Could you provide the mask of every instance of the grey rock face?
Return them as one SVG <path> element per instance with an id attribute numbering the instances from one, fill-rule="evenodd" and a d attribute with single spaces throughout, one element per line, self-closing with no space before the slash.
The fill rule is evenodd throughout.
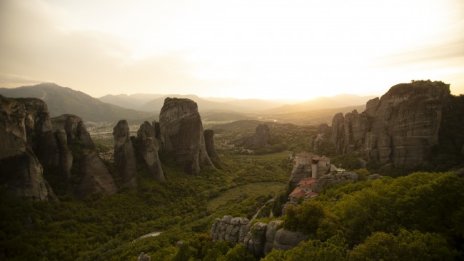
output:
<path id="1" fill-rule="evenodd" d="M 137 186 L 136 173 L 137 173 L 136 164 L 136 159 L 133 146 L 130 135 L 129 128 L 128 124 L 126 120 L 120 120 L 117 124 L 113 129 L 114 145 L 114 161 L 116 168 L 117 174 L 120 178 L 122 187 L 126 187 L 133 188 Z"/>
<path id="2" fill-rule="evenodd" d="M 76 195 L 81 198 L 89 197 L 87 196 L 91 195 L 99 195 L 103 194 L 108 195 L 116 193 L 117 189 L 112 177 L 107 168 L 99 157 L 95 151 L 85 151 L 81 156 L 79 160 L 80 169 L 79 173 L 81 177 L 81 181 L 76 189 Z"/>
<path id="3" fill-rule="evenodd" d="M 174 158 L 177 164 L 183 166 L 185 172 L 191 174 L 199 174 L 201 166 L 214 166 L 207 153 L 203 132 L 203 127 L 196 103 L 189 99 L 166 98 L 159 117 L 161 145 L 162 152 Z"/>
<path id="4" fill-rule="evenodd" d="M 165 181 L 165 177 L 158 154 L 159 146 L 156 136 L 156 132 L 154 127 L 148 122 L 144 122 L 140 127 L 137 133 L 136 143 L 134 144 L 136 148 L 136 152 L 139 156 L 139 158 L 143 161 L 142 163 L 146 168 L 149 174 L 159 181 Z"/>
<path id="5" fill-rule="evenodd" d="M 204 135 L 206 150 L 209 156 L 213 163 L 216 167 L 221 167 L 221 162 L 219 156 L 216 151 L 214 143 L 214 131 L 209 129 L 208 129 L 204 131 Z"/>
<path id="6" fill-rule="evenodd" d="M 52 119 L 53 127 L 59 150 L 60 166 L 61 173 L 68 178 L 72 176 L 78 182 L 73 188 L 75 193 L 78 197 L 83 198 L 98 194 L 107 195 L 114 194 L 117 190 L 116 186 L 112 177 L 105 165 L 98 155 L 94 144 L 81 118 L 75 115 L 65 114 Z"/>
<path id="7" fill-rule="evenodd" d="M 234 218 L 230 216 L 225 216 L 221 219 L 216 219 L 215 223 L 213 223 L 211 230 L 211 236 L 213 240 L 224 240 L 229 242 L 235 244 L 242 242 L 247 234 L 249 229 L 248 224 L 249 226 L 249 219 L 245 218 L 238 217 Z"/>
<path id="8" fill-rule="evenodd" d="M 47 134 L 52 134 L 51 129 L 51 124 L 46 105 L 43 101 L 36 99 L 14 99 L 6 98 L 0 95 L 0 138 L 1 142 L 0 151 L 0 183 L 5 185 L 6 188 L 19 196 L 36 200 L 47 200 L 55 198 L 53 191 L 44 178 L 43 173 L 43 167 L 34 149 L 38 151 L 49 147 L 44 138 L 51 137 Z M 54 143 L 50 147 L 52 151 L 57 146 Z M 42 158 L 52 160 L 51 156 Z"/>
<path id="9" fill-rule="evenodd" d="M 332 122 L 332 140 L 338 153 L 346 153 L 355 152 L 369 160 L 384 164 L 392 163 L 396 167 L 403 167 L 412 168 L 420 166 L 430 157 L 432 147 L 438 144 L 438 136 L 442 119 L 442 109 L 446 99 L 450 96 L 449 85 L 440 82 L 420 81 L 407 84 L 400 84 L 393 86 L 384 96 L 369 101 L 364 112 L 360 114 L 354 111 L 345 115 L 339 114 L 335 115 Z"/>
<path id="10" fill-rule="evenodd" d="M 289 249 L 295 246 L 302 241 L 308 239 L 308 236 L 298 232 L 289 231 L 285 229 L 281 228 L 283 221 L 277 220 L 272 221 L 268 224 L 261 222 L 255 223 L 251 226 L 248 219 L 244 218 L 228 216 L 225 216 L 221 219 L 216 219 L 211 228 L 211 236 L 213 241 L 224 240 L 229 242 L 235 245 L 241 243 L 246 247 L 248 251 L 257 257 L 262 257 L 274 249 Z"/>
<path id="11" fill-rule="evenodd" d="M 257 257 L 265 256 L 264 255 L 264 250 L 266 243 L 266 237 L 267 223 L 257 222 L 250 228 L 250 232 L 246 235 L 244 240 L 244 244 L 248 250 L 250 252 Z"/>

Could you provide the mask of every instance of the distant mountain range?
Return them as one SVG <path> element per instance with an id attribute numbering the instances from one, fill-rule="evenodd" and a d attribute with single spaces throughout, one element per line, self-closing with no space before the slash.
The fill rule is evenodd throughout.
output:
<path id="1" fill-rule="evenodd" d="M 355 109 L 362 111 L 365 103 L 373 97 L 369 96 L 341 95 L 330 97 L 322 97 L 300 103 L 286 104 L 281 101 L 273 101 L 257 99 L 211 98 L 205 98 L 194 95 L 136 94 L 128 95 L 124 94 L 116 95 L 107 95 L 100 98 L 95 98 L 82 92 L 78 91 L 52 83 L 44 83 L 36 85 L 13 88 L 0 88 L 0 94 L 9 97 L 33 97 L 42 99 L 46 102 L 52 117 L 64 114 L 76 114 L 86 121 L 103 122 L 113 122 L 123 119 L 131 121 L 152 120 L 157 118 L 166 97 L 188 98 L 195 101 L 204 120 L 210 123 L 248 119 L 265 120 L 303 124 L 317 124 L 331 121 L 332 115 L 338 112 L 350 112 Z"/>
<path id="2" fill-rule="evenodd" d="M 82 92 L 74 90 L 70 88 L 60 86 L 53 83 L 43 83 L 37 85 L 14 88 L 0 88 L 0 95 L 3 95 L 7 97 L 30 97 L 42 99 L 46 102 L 50 113 L 52 117 L 58 116 L 62 114 L 73 114 L 77 115 L 86 121 L 105 122 L 113 122 L 121 119 L 136 120 L 148 119 L 153 118 L 155 114 L 153 113 L 142 112 L 121 107 L 116 105 L 105 103 Z"/>
<path id="3" fill-rule="evenodd" d="M 285 104 L 283 102 L 254 99 L 242 99 L 220 98 L 204 98 L 194 95 L 189 95 L 171 94 L 167 95 L 155 94 L 133 94 L 131 95 L 122 94 L 118 95 L 106 95 L 99 98 L 101 101 L 112 104 L 131 109 L 142 111 L 159 113 L 164 103 L 164 99 L 167 97 L 188 98 L 196 102 L 200 112 L 206 112 L 217 111 L 222 112 L 226 111 L 231 112 L 240 112 L 244 113 L 259 112 L 277 107 Z"/>
<path id="4" fill-rule="evenodd" d="M 343 94 L 330 97 L 319 97 L 314 99 L 299 103 L 295 104 L 288 104 L 283 106 L 270 109 L 266 111 L 266 113 L 273 114 L 284 114 L 304 112 L 319 110 L 324 110 L 336 108 L 344 108 L 351 107 L 362 106 L 369 100 L 376 97 L 374 96 L 362 96 L 346 94 Z"/>

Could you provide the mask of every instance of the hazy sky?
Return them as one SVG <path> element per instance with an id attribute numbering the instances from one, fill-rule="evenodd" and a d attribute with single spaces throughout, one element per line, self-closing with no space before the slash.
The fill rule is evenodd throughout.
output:
<path id="1" fill-rule="evenodd" d="M 442 80 L 451 84 L 452 93 L 464 93 L 464 0 L 235 0 L 231 1 L 211 0 L 148 0 L 144 1 L 124 0 L 96 0 L 92 1 L 64 0 L 0 0 L 0 86 L 10 87 L 39 82 L 53 82 L 97 96 L 124 93 L 193 93 L 203 96 L 222 96 L 268 98 L 307 99 L 318 96 L 342 93 L 367 94 L 383 94 L 392 84 L 418 79 Z"/>

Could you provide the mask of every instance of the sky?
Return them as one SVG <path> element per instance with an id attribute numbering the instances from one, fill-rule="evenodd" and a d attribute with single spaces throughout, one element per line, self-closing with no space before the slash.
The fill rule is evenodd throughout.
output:
<path id="1" fill-rule="evenodd" d="M 96 0 L 92 1 L 64 0 L 0 0 L 0 87 L 14 87 L 42 82 L 51 82 L 85 92 L 97 98 L 106 94 L 135 93 L 195 94 L 210 97 L 222 97 L 305 100 L 320 96 L 329 96 L 345 93 L 364 95 L 380 95 L 397 83 L 423 79 L 440 80 L 450 84 L 452 93 L 464 94 L 464 0 L 454 0 L 236 0 L 232 1 L 210 0 Z"/>

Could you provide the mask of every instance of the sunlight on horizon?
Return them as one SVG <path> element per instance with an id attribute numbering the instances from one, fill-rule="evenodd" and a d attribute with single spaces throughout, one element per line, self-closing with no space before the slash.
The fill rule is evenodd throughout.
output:
<path id="1" fill-rule="evenodd" d="M 202 96 L 305 100 L 320 96 L 329 96 L 345 93 L 364 95 L 379 95 L 396 83 L 422 79 L 441 80 L 451 84 L 452 93 L 464 93 L 464 4 L 458 0 L 438 1 L 369 1 L 365 0 L 349 1 L 300 1 L 236 1 L 226 2 L 209 0 L 197 1 L 95 1 L 91 2 L 47 0 L 19 1 L 6 0 L 0 4 L 0 58 L 0 86 L 12 87 L 30 83 L 48 81 L 83 91 L 95 96 L 124 93 L 192 93 Z"/>

